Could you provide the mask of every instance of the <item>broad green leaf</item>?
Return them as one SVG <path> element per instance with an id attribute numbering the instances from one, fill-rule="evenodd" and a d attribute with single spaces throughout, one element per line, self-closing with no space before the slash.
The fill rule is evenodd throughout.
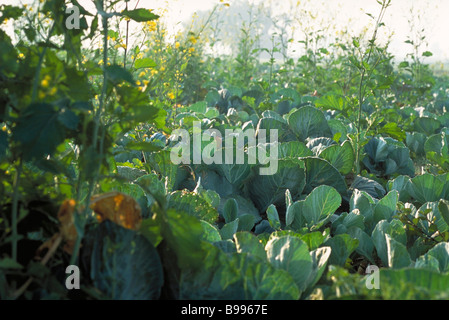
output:
<path id="1" fill-rule="evenodd" d="M 341 266 L 344 266 L 347 260 L 351 254 L 358 246 L 359 242 L 357 239 L 353 239 L 349 234 L 339 234 L 327 240 L 323 245 L 328 246 L 332 249 L 331 255 L 329 260 L 329 264 L 333 264 Z"/>
<path id="2" fill-rule="evenodd" d="M 404 268 L 410 266 L 412 262 L 409 254 L 405 245 L 399 242 L 392 238 L 389 234 L 385 234 L 386 241 L 387 247 L 388 262 L 388 266 L 395 269 Z"/>
<path id="3" fill-rule="evenodd" d="M 300 141 L 304 142 L 306 138 L 323 137 L 327 137 L 332 138 L 332 133 L 329 127 L 322 111 L 313 107 L 306 106 L 301 108 L 294 112 L 289 115 L 288 120 L 288 124 L 290 128 L 296 135 Z"/>
<path id="4" fill-rule="evenodd" d="M 316 137 L 318 138 L 313 138 L 307 139 L 307 143 L 306 145 L 313 153 L 313 155 L 317 156 L 327 148 L 331 146 L 336 145 L 336 143 L 333 139 L 326 137 Z"/>
<path id="5" fill-rule="evenodd" d="M 415 261 L 414 268 L 419 269 L 425 269 L 432 270 L 438 272 L 440 272 L 439 265 L 439 261 L 434 257 L 430 255 L 426 254 L 421 256 Z"/>
<path id="6" fill-rule="evenodd" d="M 266 134 L 266 141 L 271 141 L 270 134 L 270 130 L 277 130 L 278 140 L 280 142 L 286 142 L 295 140 L 295 136 L 292 131 L 286 123 L 277 119 L 273 118 L 261 118 L 258 123 L 256 130 L 258 132 L 263 129 Z"/>
<path id="7" fill-rule="evenodd" d="M 341 96 L 334 94 L 331 93 L 323 96 L 316 100 L 315 105 L 317 108 L 321 108 L 327 110 L 331 110 L 342 111 L 346 108 L 346 103 L 345 99 Z"/>
<path id="8" fill-rule="evenodd" d="M 442 217 L 446 223 L 447 224 L 449 225 L 449 201 L 442 199 L 441 199 L 438 204 L 438 208 L 440 212 Z"/>
<path id="9" fill-rule="evenodd" d="M 323 243 L 325 240 L 325 234 L 318 231 L 313 231 L 315 232 L 309 232 L 303 235 L 299 236 L 301 240 L 303 240 L 307 245 L 310 251 L 318 249 Z"/>
<path id="10" fill-rule="evenodd" d="M 364 150 L 366 154 L 362 161 L 366 168 L 372 173 L 388 176 L 394 174 L 400 174 L 414 176 L 414 167 L 413 162 L 410 157 L 410 150 L 402 143 L 392 138 L 374 137 L 365 145 Z"/>
<path id="11" fill-rule="evenodd" d="M 147 68 L 153 68 L 157 66 L 157 64 L 150 58 L 144 58 L 140 59 L 137 59 L 135 62 L 134 66 L 136 69 Z"/>
<path id="12" fill-rule="evenodd" d="M 164 184 L 160 181 L 158 176 L 154 173 L 150 173 L 142 176 L 138 178 L 134 181 L 134 183 L 140 186 L 148 196 L 160 202 L 165 202 L 165 189 Z"/>
<path id="13" fill-rule="evenodd" d="M 222 240 L 221 236 L 218 230 L 211 224 L 210 223 L 203 220 L 200 220 L 201 225 L 203 229 L 203 231 L 201 239 L 208 242 L 212 243 L 217 242 Z"/>
<path id="14" fill-rule="evenodd" d="M 449 169 L 449 150 L 448 148 L 449 144 L 449 140 L 448 136 L 444 131 L 440 134 L 432 135 L 426 141 L 424 145 L 424 151 L 427 159 L 437 164 L 444 169 Z"/>
<path id="15" fill-rule="evenodd" d="M 201 178 L 201 185 L 207 190 L 211 190 L 216 192 L 220 197 L 220 199 L 224 199 L 223 205 L 228 198 L 234 198 L 234 186 L 219 172 L 213 170 L 212 166 L 207 166 L 203 165 L 196 168 L 195 169 L 196 183 L 198 183 L 198 179 Z M 242 209 L 239 201 L 237 199 L 239 206 L 239 210 Z"/>
<path id="16" fill-rule="evenodd" d="M 246 294 L 244 299 L 251 300 L 298 300 L 300 296 L 300 292 L 291 275 L 286 271 L 282 269 L 273 268 L 269 263 L 259 263 L 249 262 L 247 268 L 242 268 L 242 274 Z"/>
<path id="17" fill-rule="evenodd" d="M 283 236 L 281 237 L 275 237 L 269 241 L 265 247 L 267 253 L 267 257 L 270 264 L 276 268 L 283 269 L 290 273 L 299 289 L 301 292 L 305 290 L 307 285 L 307 281 L 313 269 L 313 261 L 309 253 L 307 245 L 297 237 L 289 236 Z"/>
<path id="18" fill-rule="evenodd" d="M 439 270 L 441 273 L 445 273 L 449 271 L 449 243 L 445 242 L 446 243 L 439 243 L 433 247 L 433 248 L 428 251 L 427 255 L 434 257 L 438 262 L 439 266 Z"/>
<path id="19" fill-rule="evenodd" d="M 189 192 L 183 191 L 175 191 L 171 193 L 168 199 L 168 207 L 176 210 L 177 211 L 182 211 L 186 213 L 199 219 L 204 220 L 210 223 L 215 223 L 218 218 L 218 211 L 199 195 L 194 193 Z"/>
<path id="20" fill-rule="evenodd" d="M 131 19 L 138 22 L 144 22 L 156 20 L 161 16 L 155 15 L 157 14 L 152 13 L 152 10 L 141 8 L 137 9 L 131 10 L 125 10 L 121 12 L 122 15 Z"/>
<path id="21" fill-rule="evenodd" d="M 226 224 L 220 229 L 220 234 L 223 240 L 233 239 L 234 235 L 238 230 L 239 222 L 239 218 L 238 218 L 234 220 L 233 221 Z"/>
<path id="22" fill-rule="evenodd" d="M 85 252 L 91 252 L 91 256 L 85 261 L 90 264 L 90 273 L 93 284 L 109 298 L 117 300 L 157 300 L 160 296 L 164 276 L 161 261 L 157 252 L 151 243 L 142 236 L 138 235 L 135 231 L 123 228 L 107 220 L 86 235 L 86 239 L 85 247 L 91 247 Z"/>
<path id="23" fill-rule="evenodd" d="M 365 227 L 364 221 L 366 219 L 361 215 L 359 209 L 355 209 L 349 213 L 343 212 L 345 213 L 340 214 L 336 219 L 332 221 L 332 229 L 335 234 L 347 233 L 347 230 L 352 227 L 357 227 L 364 231 Z"/>
<path id="24" fill-rule="evenodd" d="M 436 133 L 439 128 L 440 128 L 441 124 L 438 120 L 428 117 L 419 117 L 421 118 L 416 118 L 414 122 L 414 127 L 415 131 L 420 132 L 428 136 L 430 136 Z"/>
<path id="25" fill-rule="evenodd" d="M 346 183 L 343 177 L 340 172 L 327 161 L 316 157 L 307 157 L 301 159 L 305 162 L 306 170 L 306 185 L 304 189 L 304 193 L 309 193 L 315 188 L 319 186 L 324 185 L 330 186 L 334 188 L 343 196 L 347 196 L 347 188 Z"/>
<path id="26" fill-rule="evenodd" d="M 185 268 L 181 269 L 181 274 L 179 280 L 179 299 L 183 300 L 188 299 L 200 300 L 209 299 L 244 299 L 245 296 L 243 288 L 241 275 L 236 265 L 238 257 L 234 255 L 228 255 L 214 245 L 202 242 L 201 249 L 205 254 L 199 262 L 202 268 Z"/>
<path id="27" fill-rule="evenodd" d="M 218 248 L 225 253 L 233 253 L 237 252 L 235 244 L 232 239 L 224 239 L 220 241 L 218 241 L 213 243 L 214 246 Z M 220 235 L 221 237 L 221 234 Z"/>
<path id="28" fill-rule="evenodd" d="M 419 299 L 430 300 L 438 299 L 445 300 L 449 299 L 449 293 L 447 289 L 449 286 L 449 274 L 441 274 L 430 270 L 422 269 L 405 268 L 403 269 L 382 269 L 379 276 L 381 292 L 384 299 L 391 300 L 417 300 Z"/>
<path id="29" fill-rule="evenodd" d="M 17 143 L 19 141 L 24 160 L 30 160 L 34 158 L 40 158 L 47 155 L 52 155 L 56 149 L 58 145 L 64 141 L 66 134 L 66 129 L 59 119 L 60 113 L 54 106 L 44 103 L 38 103 L 28 106 L 17 121 L 17 125 L 13 130 L 13 138 Z"/>
<path id="30" fill-rule="evenodd" d="M 236 200 L 232 198 L 228 198 L 225 203 L 223 212 L 223 216 L 227 224 L 228 223 L 233 221 L 237 218 L 238 214 L 238 204 Z"/>
<path id="31" fill-rule="evenodd" d="M 421 205 L 427 202 L 440 201 L 441 197 L 444 187 L 444 183 L 435 176 L 431 174 L 425 173 L 427 174 L 420 175 L 413 178 L 409 181 L 411 182 L 407 184 L 407 191 L 412 198 Z"/>
<path id="32" fill-rule="evenodd" d="M 161 229 L 160 225 L 157 220 L 150 217 L 151 218 L 143 219 L 140 226 L 139 231 L 146 239 L 150 241 L 155 248 L 158 246 L 163 239 L 161 233 Z"/>
<path id="33" fill-rule="evenodd" d="M 201 300 L 210 299 L 239 300 L 299 300 L 300 293 L 290 274 L 285 270 L 274 268 L 268 263 L 259 261 L 249 254 L 243 252 L 227 254 L 217 248 L 204 246 L 208 253 L 206 257 L 202 262 L 204 267 L 199 271 L 182 270 L 180 285 L 180 299 L 192 299 Z"/>
<path id="34" fill-rule="evenodd" d="M 291 141 L 287 142 L 284 142 L 280 144 L 279 143 L 279 148 L 278 155 L 279 159 L 298 159 L 299 157 L 303 157 L 312 156 L 313 152 L 303 143 L 298 141 Z"/>
<path id="35" fill-rule="evenodd" d="M 353 226 L 349 228 L 348 228 L 347 232 L 350 236 L 359 241 L 359 244 L 357 248 L 356 247 L 356 252 L 365 257 L 372 263 L 374 264 L 375 262 L 374 257 L 373 259 L 374 244 L 371 238 L 368 234 L 358 227 L 357 226 Z"/>
<path id="36" fill-rule="evenodd" d="M 313 288 L 320 279 L 326 267 L 328 261 L 331 254 L 332 249 L 329 247 L 322 247 L 317 249 L 310 252 L 310 256 L 312 257 L 313 268 L 307 281 L 306 287 L 309 289 Z"/>
<path id="37" fill-rule="evenodd" d="M 399 196 L 398 200 L 405 203 L 405 202 L 409 201 L 410 197 L 407 186 L 410 182 L 410 177 L 402 175 L 400 176 L 399 176 L 393 180 L 389 180 L 387 184 L 389 190 L 395 190 L 399 192 Z"/>
<path id="38" fill-rule="evenodd" d="M 58 121 L 62 124 L 68 129 L 72 130 L 76 130 L 78 126 L 79 121 L 79 117 L 72 111 L 66 108 L 62 108 L 58 116 Z"/>
<path id="39" fill-rule="evenodd" d="M 249 190 L 249 194 L 251 199 L 259 210 L 259 212 L 265 212 L 270 204 L 279 205 L 283 204 L 285 196 L 285 192 L 288 188 L 293 195 L 296 196 L 300 195 L 303 190 L 305 183 L 305 173 L 303 168 L 300 163 L 290 160 L 278 160 L 278 171 L 273 175 L 256 175 L 246 183 Z"/>
<path id="40" fill-rule="evenodd" d="M 236 247 L 238 253 L 247 253 L 257 258 L 261 261 L 265 262 L 267 258 L 266 253 L 264 247 L 257 237 L 252 234 L 253 233 L 247 232 L 238 232 L 234 234 L 234 239 Z"/>
<path id="41" fill-rule="evenodd" d="M 251 231 L 253 228 L 255 224 L 255 216 L 251 214 L 242 214 L 244 215 L 240 215 L 239 218 L 238 231 Z"/>
<path id="42" fill-rule="evenodd" d="M 307 221 L 302 213 L 305 206 L 305 201 L 301 200 L 300 201 L 296 201 L 287 207 L 286 218 L 286 226 L 288 226 L 294 230 L 299 230 L 306 226 Z"/>
<path id="43" fill-rule="evenodd" d="M 425 144 L 428 138 L 425 134 L 418 132 L 410 132 L 412 133 L 407 132 L 406 137 L 406 144 L 407 146 L 410 150 L 411 151 L 418 156 L 425 156 Z"/>
<path id="44" fill-rule="evenodd" d="M 167 242 L 169 246 L 175 253 L 177 257 L 177 263 L 180 268 L 189 268 L 196 269 L 202 267 L 204 258 L 207 253 L 202 249 L 201 240 L 203 232 L 203 228 L 200 222 L 196 217 L 190 216 L 186 213 L 170 209 L 163 213 L 157 213 L 162 224 L 161 232 L 163 237 Z"/>
<path id="45" fill-rule="evenodd" d="M 188 109 L 189 111 L 198 113 L 205 114 L 207 109 L 207 102 L 205 101 L 199 101 L 189 106 Z"/>
<path id="46" fill-rule="evenodd" d="M 365 177 L 360 176 L 356 176 L 353 182 L 350 187 L 350 189 L 362 191 L 366 193 L 373 198 L 378 199 L 382 198 L 385 194 L 386 192 L 383 186 L 376 181 Z"/>
<path id="47" fill-rule="evenodd" d="M 385 266 L 389 266 L 389 256 L 387 242 L 385 235 L 388 235 L 395 240 L 405 246 L 407 239 L 406 235 L 405 230 L 402 223 L 398 220 L 393 219 L 390 223 L 385 220 L 380 221 L 376 226 L 373 231 L 371 237 L 375 246 L 377 254 Z"/>
<path id="48" fill-rule="evenodd" d="M 403 129 L 399 127 L 397 123 L 393 122 L 390 122 L 386 124 L 380 129 L 378 131 L 379 134 L 385 134 L 399 141 L 405 141 L 407 136 L 406 133 Z"/>
<path id="49" fill-rule="evenodd" d="M 425 231 L 430 233 L 434 233 L 436 231 L 432 231 L 428 228 L 431 226 L 428 221 L 434 221 L 435 225 L 436 225 L 439 232 L 442 233 L 449 231 L 449 225 L 445 222 L 444 217 L 440 210 L 439 202 L 427 202 L 421 206 L 418 210 L 416 214 L 416 218 L 419 218 L 420 216 L 424 216 L 428 219 L 424 220 L 419 219 L 419 224 Z"/>
<path id="50" fill-rule="evenodd" d="M 301 97 L 297 91 L 291 88 L 282 88 L 275 92 L 271 97 L 272 101 L 283 100 L 287 100 L 287 99 L 297 104 L 301 102 Z"/>
<path id="51" fill-rule="evenodd" d="M 130 181 L 130 182 L 133 181 L 146 174 L 146 171 L 141 170 L 136 168 L 125 166 L 117 166 L 117 171 L 118 175 Z"/>
<path id="52" fill-rule="evenodd" d="M 131 84 L 135 84 L 134 78 L 130 72 L 121 66 L 119 65 L 110 65 L 105 67 L 106 75 L 109 81 L 110 81 L 115 85 L 116 85 L 123 82 L 127 82 Z"/>
<path id="53" fill-rule="evenodd" d="M 337 145 L 333 145 L 326 148 L 319 154 L 319 157 L 325 159 L 344 175 L 349 174 L 352 170 L 354 163 L 354 152 L 352 147 L 350 141 L 345 141 L 341 146 Z"/>
<path id="54" fill-rule="evenodd" d="M 238 213 L 239 217 L 243 215 L 250 214 L 254 216 L 254 222 L 256 223 L 260 221 L 262 219 L 259 212 L 255 207 L 252 201 L 238 194 L 232 194 L 224 198 L 221 198 L 219 208 L 218 206 L 218 210 L 223 216 L 224 206 L 224 205 L 228 199 L 233 199 L 237 202 L 238 208 Z"/>
<path id="55" fill-rule="evenodd" d="M 367 230 L 370 234 L 375 225 L 374 220 L 374 208 L 376 203 L 372 196 L 365 192 L 355 189 L 351 197 L 349 202 L 351 211 L 358 210 L 360 214 L 364 217 L 365 223 Z"/>
<path id="56" fill-rule="evenodd" d="M 281 225 L 278 212 L 275 206 L 271 204 L 267 209 L 266 211 L 267 215 L 267 218 L 269 222 L 271 227 L 276 230 L 279 230 Z"/>
<path id="57" fill-rule="evenodd" d="M 301 209 L 300 213 L 304 218 L 307 223 L 307 227 L 311 228 L 317 224 L 321 225 L 325 223 L 336 210 L 340 207 L 342 199 L 339 193 L 332 187 L 323 185 L 314 189 L 307 197 L 304 201 L 304 204 Z"/>
<path id="58" fill-rule="evenodd" d="M 162 148 L 154 143 L 150 142 L 134 142 L 132 141 L 128 143 L 127 142 L 126 149 L 133 150 L 137 150 L 145 152 L 152 152 L 161 150 Z"/>
<path id="59" fill-rule="evenodd" d="M 374 208 L 374 223 L 376 223 L 382 220 L 387 220 L 388 222 L 391 218 L 396 212 L 396 207 L 398 200 L 399 194 L 396 190 L 392 190 L 377 203 Z"/>
<path id="60" fill-rule="evenodd" d="M 170 150 L 163 150 L 158 152 L 153 152 L 148 160 L 151 167 L 154 170 L 166 179 L 165 183 L 167 191 L 172 191 L 175 185 L 178 170 L 178 166 L 172 163 L 170 157 Z"/>

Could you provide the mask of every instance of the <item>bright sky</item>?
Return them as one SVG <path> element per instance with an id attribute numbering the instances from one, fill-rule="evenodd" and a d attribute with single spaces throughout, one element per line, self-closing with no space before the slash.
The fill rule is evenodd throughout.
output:
<path id="1" fill-rule="evenodd" d="M 429 44 L 422 49 L 431 51 L 435 55 L 427 61 L 449 61 L 449 0 L 392 0 L 392 5 L 388 10 L 384 20 L 389 29 L 384 31 L 394 31 L 390 51 L 397 56 L 401 56 L 410 51 L 410 46 L 403 43 L 410 34 L 409 19 L 413 19 L 416 27 L 425 29 L 426 40 Z M 345 24 L 351 30 L 367 24 L 371 20 L 363 12 L 367 12 L 377 16 L 380 7 L 375 0 L 302 0 L 301 4 L 311 5 L 319 14 L 319 18 L 330 16 L 333 22 L 340 25 Z M 139 7 L 155 9 L 162 8 L 169 8 L 164 17 L 171 25 L 179 28 L 184 21 L 188 21 L 193 13 L 212 9 L 220 0 L 139 0 Z M 255 3 L 270 3 L 277 12 L 288 12 L 288 3 L 296 3 L 297 0 L 249 0 Z M 18 5 L 31 2 L 34 0 L 0 0 L 0 4 L 13 4 Z M 93 0 L 78 0 L 86 8 L 93 8 Z M 130 0 L 130 8 L 134 7 L 138 0 Z M 238 0 L 224 0 L 231 6 Z M 413 8 L 413 16 L 409 11 Z M 348 26 L 349 18 L 351 21 Z"/>

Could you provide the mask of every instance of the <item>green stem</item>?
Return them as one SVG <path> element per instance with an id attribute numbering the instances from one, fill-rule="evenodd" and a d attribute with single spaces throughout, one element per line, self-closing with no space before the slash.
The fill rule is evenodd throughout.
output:
<path id="1" fill-rule="evenodd" d="M 12 228 L 12 259 L 17 262 L 18 244 L 18 231 L 17 227 L 18 221 L 18 210 L 19 206 L 18 202 L 19 194 L 18 187 L 19 189 L 20 180 L 23 167 L 22 160 L 21 158 L 17 169 L 15 175 L 13 187 L 12 213 L 12 222 L 11 220 Z"/>
<path id="2" fill-rule="evenodd" d="M 93 147 L 95 151 L 99 145 L 100 147 L 99 154 L 100 154 L 98 166 L 89 182 L 89 187 L 85 201 L 85 205 L 81 216 L 79 228 L 83 231 L 89 210 L 90 199 L 94 189 L 95 184 L 98 179 L 100 169 L 103 155 L 103 143 L 98 139 L 102 113 L 104 108 L 107 91 L 107 75 L 106 70 L 108 55 L 108 42 L 107 38 L 108 34 L 108 18 L 106 15 L 102 15 L 103 21 L 104 37 L 103 42 L 103 86 L 98 108 L 94 118 L 95 125 L 93 132 Z M 75 244 L 70 263 L 74 264 L 76 263 L 83 236 L 83 233 L 78 232 L 78 236 Z M 104 129 L 101 135 L 101 139 L 104 140 Z"/>
<path id="3" fill-rule="evenodd" d="M 366 76 L 367 70 L 363 63 L 365 58 L 362 56 L 361 66 L 362 70 L 361 77 L 359 85 L 359 102 L 357 119 L 356 142 L 356 153 L 355 157 L 356 167 L 356 174 L 359 175 L 360 173 L 360 143 L 361 127 L 361 123 L 362 109 L 365 98 L 365 88 L 366 84 L 364 82 Z M 387 8 L 390 4 L 391 0 L 384 0 L 382 3 L 382 7 L 376 23 L 372 38 L 371 38 L 366 61 L 369 64 L 373 50 L 379 27 L 384 15 Z M 370 78 L 373 70 L 369 70 L 369 76 Z M 375 64 L 372 69 L 375 68 L 379 60 Z"/>
<path id="4" fill-rule="evenodd" d="M 130 21 L 129 18 L 126 22 L 126 30 L 125 45 L 124 60 L 123 64 L 125 69 L 126 69 L 127 51 L 128 51 L 129 33 L 129 27 Z M 128 11 L 128 2 L 126 2 L 126 11 Z"/>

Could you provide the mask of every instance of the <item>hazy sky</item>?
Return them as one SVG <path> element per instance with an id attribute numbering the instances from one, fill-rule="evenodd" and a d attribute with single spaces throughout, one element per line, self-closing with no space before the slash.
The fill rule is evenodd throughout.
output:
<path id="1" fill-rule="evenodd" d="M 390 51 L 397 56 L 401 56 L 410 51 L 410 46 L 403 43 L 410 34 L 410 27 L 408 20 L 412 19 L 416 27 L 425 29 L 425 34 L 428 45 L 423 49 L 431 51 L 435 55 L 428 61 L 449 61 L 449 0 L 392 0 L 392 5 L 388 10 L 384 20 L 388 32 L 394 31 Z M 367 12 L 377 15 L 380 8 L 376 0 L 321 0 L 311 1 L 303 0 L 300 4 L 314 5 L 320 17 L 332 16 L 331 20 L 338 24 L 348 24 L 348 19 L 352 18 L 348 29 L 356 29 L 368 23 L 371 19 L 363 13 Z M 212 9 L 220 0 L 139 0 L 139 7 L 156 9 L 161 8 L 170 8 L 164 17 L 170 24 L 180 27 L 183 21 L 189 20 L 193 13 Z M 287 4 L 292 2 L 296 3 L 298 0 L 249 0 L 255 3 L 270 3 L 277 12 L 288 11 Z M 0 0 L 0 4 L 13 4 L 18 5 L 32 2 L 32 0 Z M 92 8 L 92 0 L 78 0 L 83 5 Z M 237 0 L 223 0 L 232 6 Z M 131 8 L 138 0 L 130 0 Z M 413 14 L 409 11 L 413 7 Z"/>

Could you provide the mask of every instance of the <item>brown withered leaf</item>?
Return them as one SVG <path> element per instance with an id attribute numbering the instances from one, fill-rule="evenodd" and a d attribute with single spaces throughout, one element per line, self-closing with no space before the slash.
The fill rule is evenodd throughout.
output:
<path id="1" fill-rule="evenodd" d="M 75 222 L 74 215 L 76 203 L 74 199 L 68 199 L 63 202 L 58 212 L 57 216 L 60 223 L 60 232 L 63 237 L 65 241 L 64 250 L 70 254 L 72 254 L 77 237 L 77 232 L 75 226 Z"/>
<path id="2" fill-rule="evenodd" d="M 139 229 L 142 219 L 141 214 L 141 208 L 134 198 L 128 195 L 114 191 L 94 196 L 91 199 L 91 203 L 90 207 L 97 215 L 98 222 L 101 222 L 107 219 L 119 225 L 128 229 L 137 230 Z"/>

